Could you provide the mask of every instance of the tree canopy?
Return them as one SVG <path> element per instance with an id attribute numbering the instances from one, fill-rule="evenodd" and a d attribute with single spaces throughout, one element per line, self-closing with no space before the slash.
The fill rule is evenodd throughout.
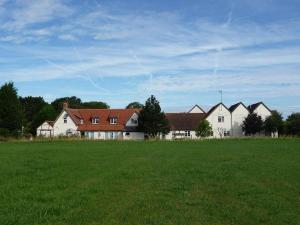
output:
<path id="1" fill-rule="evenodd" d="M 199 125 L 196 131 L 196 136 L 199 137 L 208 137 L 213 135 L 213 134 L 212 128 L 209 122 L 205 119 L 206 120 L 202 120 Z"/>
<path id="2" fill-rule="evenodd" d="M 81 99 L 76 97 L 77 96 L 74 96 L 70 97 L 64 97 L 56 99 L 52 102 L 51 103 L 52 106 L 56 113 L 56 115 L 59 115 L 63 108 L 63 104 L 66 102 L 67 102 L 70 108 L 80 108 L 82 104 L 82 103 Z"/>
<path id="3" fill-rule="evenodd" d="M 32 123 L 35 128 L 35 129 L 39 126 L 44 122 L 48 120 L 50 120 L 51 121 L 56 119 L 56 113 L 52 105 L 48 104 L 49 105 L 45 105 L 34 117 Z M 32 133 L 35 134 L 36 134 L 36 130 Z"/>
<path id="4" fill-rule="evenodd" d="M 291 135 L 300 136 L 300 113 L 294 113 L 289 116 L 288 117 L 286 121 L 286 131 L 288 135 Z"/>
<path id="5" fill-rule="evenodd" d="M 253 135 L 262 131 L 263 127 L 263 122 L 261 116 L 259 116 L 255 113 L 250 113 L 245 119 L 242 126 L 243 130 L 245 133 L 245 135 Z"/>
<path id="6" fill-rule="evenodd" d="M 142 109 L 143 108 L 143 104 L 142 104 L 138 102 L 131 102 L 133 103 L 129 103 L 126 107 L 126 109 Z"/>
<path id="7" fill-rule="evenodd" d="M 17 136 L 21 130 L 22 128 L 22 115 L 23 117 L 21 105 L 17 94 L 17 90 L 12 82 L 9 83 L 5 83 L 0 89 L 0 129 L 1 127 L 0 135 L 7 136 Z"/>
<path id="8" fill-rule="evenodd" d="M 159 102 L 152 94 L 147 100 L 140 113 L 139 118 L 139 129 L 147 134 L 151 137 L 155 137 L 160 134 L 166 134 L 170 131 L 170 127 L 168 121 L 165 116 L 164 112 L 162 112 Z"/>
<path id="9" fill-rule="evenodd" d="M 264 122 L 264 128 L 266 132 L 273 133 L 275 132 L 282 133 L 283 129 L 283 119 L 282 115 L 278 112 L 277 111 L 273 111 L 271 116 L 267 117 L 265 121 Z"/>
<path id="10" fill-rule="evenodd" d="M 83 102 L 80 107 L 81 108 L 88 109 L 88 108 L 92 109 L 90 108 L 95 109 L 109 109 L 110 107 L 107 103 L 99 101 L 91 101 L 89 102 Z"/>
<path id="11" fill-rule="evenodd" d="M 25 127 L 25 131 L 32 134 L 35 134 L 37 126 L 36 128 L 33 124 L 33 122 L 32 124 L 34 118 L 44 106 L 45 106 L 49 103 L 46 103 L 42 97 L 35 97 L 29 96 L 27 97 L 19 97 L 19 98 L 22 108 L 24 116 L 23 119 L 23 124 Z"/>

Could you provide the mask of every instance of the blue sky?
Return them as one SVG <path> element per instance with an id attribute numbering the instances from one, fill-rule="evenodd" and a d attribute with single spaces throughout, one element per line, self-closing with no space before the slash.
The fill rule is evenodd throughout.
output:
<path id="1" fill-rule="evenodd" d="M 143 102 L 152 93 L 160 100 L 162 107 L 165 111 L 186 111 L 196 103 L 206 108 L 220 101 L 219 90 L 223 90 L 224 103 L 229 105 L 241 100 L 247 104 L 263 101 L 268 105 L 286 114 L 300 110 L 300 1 L 296 0 L 173 0 L 153 0 L 149 1 L 135 0 L 39 0 L 0 0 L 0 84 L 9 81 L 14 81 L 21 95 L 43 96 L 49 102 L 59 97 L 76 95 L 85 101 L 96 100 L 105 101 L 113 107 L 123 107 L 133 100 Z"/>

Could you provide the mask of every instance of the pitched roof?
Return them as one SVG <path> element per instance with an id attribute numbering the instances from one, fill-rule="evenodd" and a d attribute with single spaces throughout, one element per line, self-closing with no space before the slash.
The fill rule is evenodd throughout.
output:
<path id="1" fill-rule="evenodd" d="M 230 112 L 232 112 L 240 105 L 244 106 L 247 110 L 249 110 L 248 107 L 247 107 L 242 103 L 244 102 L 239 102 L 235 104 L 230 106 L 229 108 Z"/>
<path id="2" fill-rule="evenodd" d="M 187 112 L 189 113 L 196 108 L 200 109 L 204 114 L 205 112 L 200 106 L 196 104 L 197 105 L 195 105 Z"/>
<path id="3" fill-rule="evenodd" d="M 223 103 L 219 103 L 215 105 L 206 113 L 206 117 L 208 117 L 217 107 L 221 105 L 226 109 L 229 111 L 230 111 Z"/>
<path id="4" fill-rule="evenodd" d="M 188 130 L 186 131 L 196 130 L 196 129 L 201 121 L 205 118 L 205 113 L 166 113 L 165 115 L 169 122 L 172 131 L 173 130 Z"/>
<path id="5" fill-rule="evenodd" d="M 265 108 L 271 112 L 273 112 L 262 102 L 258 102 L 254 104 L 248 106 L 249 111 L 252 112 L 260 105 L 262 104 Z"/>
<path id="6" fill-rule="evenodd" d="M 125 126 L 127 122 L 131 117 L 134 113 L 138 113 L 140 109 L 75 109 L 67 108 L 65 110 L 72 119 L 77 126 L 79 131 L 121 131 L 125 130 Z M 110 124 L 109 118 L 111 118 L 112 117 L 117 117 L 117 124 Z M 97 124 L 92 124 L 92 118 L 94 117 L 98 117 L 99 119 L 99 123 Z M 81 124 L 81 120 L 83 120 L 83 124 Z"/>
<path id="7" fill-rule="evenodd" d="M 54 121 L 44 121 L 47 123 L 51 126 L 53 127 L 54 123 Z"/>

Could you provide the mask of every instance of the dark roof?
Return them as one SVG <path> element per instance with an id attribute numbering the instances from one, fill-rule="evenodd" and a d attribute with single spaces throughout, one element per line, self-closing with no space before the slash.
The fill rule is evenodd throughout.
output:
<path id="1" fill-rule="evenodd" d="M 248 106 L 249 111 L 252 112 L 260 105 L 262 104 L 265 108 L 271 112 L 272 112 L 263 102 L 259 102 Z"/>
<path id="2" fill-rule="evenodd" d="M 189 131 L 196 130 L 196 129 L 201 121 L 204 119 L 206 114 L 204 113 L 165 113 L 166 117 L 168 120 L 172 131 L 173 130 L 185 130 Z"/>
<path id="3" fill-rule="evenodd" d="M 229 111 L 230 111 L 223 103 L 219 103 L 215 105 L 206 113 L 206 117 L 207 117 L 220 105 L 224 106 L 224 108 L 225 108 Z"/>
<path id="4" fill-rule="evenodd" d="M 51 126 L 53 127 L 54 123 L 54 121 L 44 121 L 46 122 Z"/>
<path id="5" fill-rule="evenodd" d="M 195 108 L 197 107 L 198 108 L 205 113 L 205 112 L 200 106 L 196 104 L 197 105 L 195 105 L 187 112 L 189 113 Z"/>
<path id="6" fill-rule="evenodd" d="M 249 110 L 248 107 L 247 107 L 241 102 L 239 102 L 235 104 L 230 106 L 229 108 L 230 112 L 233 112 L 239 105 L 243 105 L 247 110 Z"/>

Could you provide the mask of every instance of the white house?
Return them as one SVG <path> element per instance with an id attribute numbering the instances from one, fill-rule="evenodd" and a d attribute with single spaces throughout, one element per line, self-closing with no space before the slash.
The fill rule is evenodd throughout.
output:
<path id="1" fill-rule="evenodd" d="M 46 121 L 41 125 L 37 128 L 36 136 L 37 134 L 37 136 L 48 137 L 53 137 L 54 135 L 54 128 L 53 130 L 54 121 Z"/>
<path id="2" fill-rule="evenodd" d="M 127 140 L 134 139 L 144 139 L 144 132 L 137 132 L 138 121 L 138 117 L 139 109 L 72 109 L 67 107 L 67 105 L 64 105 L 64 109 L 55 121 L 53 126 L 54 136 L 78 136 L 85 137 L 89 139 L 123 139 Z"/>
<path id="3" fill-rule="evenodd" d="M 272 111 L 262 102 L 259 102 L 248 106 L 249 111 L 253 113 L 256 113 L 259 117 L 260 115 L 263 121 L 268 117 L 272 115 Z"/>
<path id="4" fill-rule="evenodd" d="M 242 129 L 243 123 L 245 119 L 249 114 L 249 109 L 241 102 L 240 102 L 231 106 L 229 109 L 231 113 L 231 136 L 236 137 L 240 137 L 244 136 L 244 133 Z"/>
<path id="5" fill-rule="evenodd" d="M 213 133 L 213 137 L 216 138 L 221 138 L 231 136 L 231 113 L 227 107 L 222 103 L 219 103 L 211 108 L 207 113 L 205 118 L 211 125 Z"/>
<path id="6" fill-rule="evenodd" d="M 196 139 L 197 137 L 195 131 L 199 125 L 201 121 L 205 118 L 205 113 L 166 113 L 166 118 L 168 119 L 171 130 L 170 131 L 165 137 L 166 140 L 179 139 Z"/>
<path id="7" fill-rule="evenodd" d="M 254 113 L 261 117 L 264 122 L 266 118 L 272 115 L 272 111 L 262 102 L 259 102 L 248 106 L 249 111 L 252 113 Z M 270 133 L 272 134 L 267 134 L 264 132 L 260 132 L 260 133 L 256 135 L 260 136 L 271 135 L 273 137 L 278 137 L 278 132 Z"/>

